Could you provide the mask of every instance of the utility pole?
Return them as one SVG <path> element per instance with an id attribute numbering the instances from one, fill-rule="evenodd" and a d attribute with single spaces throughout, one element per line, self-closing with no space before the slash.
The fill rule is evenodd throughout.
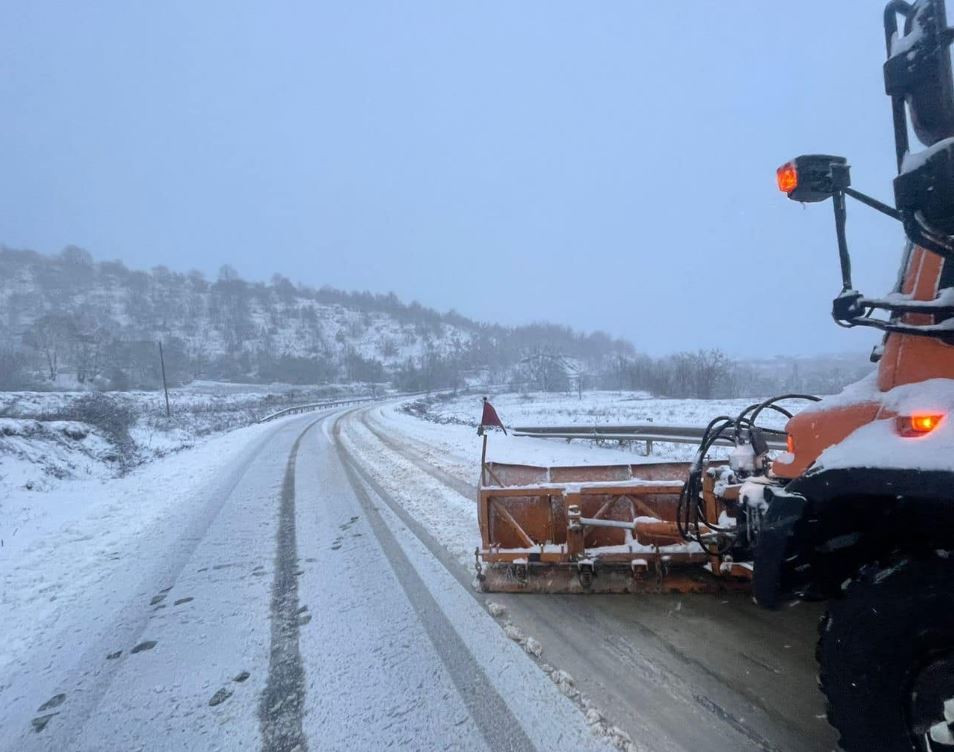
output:
<path id="1" fill-rule="evenodd" d="M 171 417 L 170 407 L 164 360 L 162 342 L 159 340 L 158 345 L 160 360 L 162 379 L 165 398 L 166 418 Z"/>

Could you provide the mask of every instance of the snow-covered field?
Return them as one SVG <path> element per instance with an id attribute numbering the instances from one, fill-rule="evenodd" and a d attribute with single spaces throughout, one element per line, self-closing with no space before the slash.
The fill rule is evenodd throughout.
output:
<path id="1" fill-rule="evenodd" d="M 704 426 L 716 415 L 736 415 L 749 405 L 761 401 L 757 399 L 673 399 L 653 397 L 645 392 L 619 391 L 588 391 L 581 396 L 538 392 L 520 394 L 506 393 L 488 396 L 506 426 L 577 425 L 638 424 L 651 422 L 671 425 Z M 481 396 L 466 395 L 455 397 L 438 396 L 424 403 L 428 408 L 423 417 L 434 422 L 459 422 L 476 427 L 481 414 Z M 780 426 L 779 420 L 765 413 L 765 425 Z"/>
<path id="2" fill-rule="evenodd" d="M 656 424 L 704 427 L 710 420 L 721 415 L 735 416 L 758 399 L 707 400 L 654 398 L 642 392 L 585 391 L 581 399 L 576 395 L 544 393 L 488 395 L 505 426 L 574 426 Z M 544 464 L 589 464 L 640 462 L 663 459 L 689 460 L 696 450 L 693 445 L 654 442 L 652 456 L 647 458 L 643 442 L 620 443 L 615 441 L 596 442 L 579 440 L 569 443 L 564 440 L 505 436 L 498 432 L 490 436 L 488 458 L 496 461 Z M 475 431 L 481 415 L 481 397 L 473 395 L 450 397 L 438 395 L 431 398 L 408 401 L 382 409 L 382 414 L 401 431 L 456 457 L 473 459 L 475 450 L 479 458 L 479 441 Z M 775 428 L 784 428 L 785 418 L 776 413 L 763 412 L 758 423 Z M 793 413 L 806 404 L 793 401 L 785 406 Z"/>
<path id="3" fill-rule="evenodd" d="M 736 415 L 747 406 L 760 400 L 747 398 L 719 400 L 657 398 L 640 391 L 588 391 L 579 396 L 575 394 L 535 392 L 522 394 L 506 393 L 488 396 L 506 426 L 549 425 L 570 425 L 635 424 L 653 422 L 662 424 L 703 426 L 716 415 L 725 414 Z M 429 413 L 462 421 L 475 426 L 480 416 L 480 396 L 467 395 L 453 398 L 436 398 Z"/>

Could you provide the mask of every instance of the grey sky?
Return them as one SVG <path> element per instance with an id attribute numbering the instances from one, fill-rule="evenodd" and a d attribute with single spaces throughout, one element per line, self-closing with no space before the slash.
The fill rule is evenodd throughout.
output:
<path id="1" fill-rule="evenodd" d="M 436 2 L 39 2 L 5 2 L 0 13 L 0 244 L 52 252 L 74 242 L 101 259 L 119 258 L 136 267 L 198 268 L 212 275 L 225 262 L 255 280 L 277 271 L 304 283 L 386 292 L 503 324 L 545 319 L 624 336 L 652 354 L 714 345 L 743 356 L 865 349 L 876 340 L 870 333 L 838 329 L 827 315 L 839 281 L 830 206 L 789 203 L 774 188 L 774 167 L 797 153 L 824 151 L 850 157 L 855 186 L 890 201 L 893 160 L 889 105 L 882 86 L 881 2 L 854 0 L 823 3 L 578 1 Z M 902 241 L 900 228 L 861 206 L 850 205 L 849 226 L 858 288 L 873 295 L 894 281 Z"/>

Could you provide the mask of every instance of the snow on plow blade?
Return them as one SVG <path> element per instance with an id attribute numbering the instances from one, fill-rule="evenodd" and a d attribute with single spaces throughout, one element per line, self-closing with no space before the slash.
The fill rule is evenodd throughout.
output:
<path id="1" fill-rule="evenodd" d="M 478 488 L 478 510 L 482 544 L 477 553 L 478 582 L 483 590 L 493 592 L 613 593 L 717 591 L 743 584 L 738 578 L 713 576 L 710 572 L 723 570 L 697 543 L 685 543 L 675 523 L 677 504 L 689 467 L 687 463 L 657 463 L 626 465 L 547 467 L 486 462 Z"/>

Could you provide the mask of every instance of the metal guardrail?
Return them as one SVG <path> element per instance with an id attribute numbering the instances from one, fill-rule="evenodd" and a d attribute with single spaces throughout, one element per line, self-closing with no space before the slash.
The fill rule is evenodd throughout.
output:
<path id="1" fill-rule="evenodd" d="M 316 410 L 345 406 L 358 403 L 362 403 L 374 401 L 382 399 L 378 397 L 357 397 L 351 398 L 299 405 L 292 406 L 263 417 L 258 420 L 259 424 L 289 415 L 298 414 Z"/>
<path id="2" fill-rule="evenodd" d="M 704 428 L 693 426 L 672 426 L 648 423 L 636 425 L 554 426 L 526 427 L 513 427 L 510 432 L 515 436 L 523 436 L 541 438 L 561 438 L 568 441 L 576 439 L 590 440 L 641 441 L 646 443 L 646 455 L 652 454 L 653 442 L 688 444 L 699 445 L 703 437 Z M 775 450 L 786 450 L 786 438 L 775 435 L 768 435 L 767 440 L 769 448 Z M 732 446 L 733 442 L 728 438 L 717 439 L 715 444 L 721 446 Z"/>

